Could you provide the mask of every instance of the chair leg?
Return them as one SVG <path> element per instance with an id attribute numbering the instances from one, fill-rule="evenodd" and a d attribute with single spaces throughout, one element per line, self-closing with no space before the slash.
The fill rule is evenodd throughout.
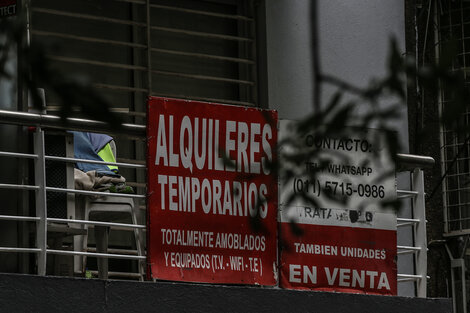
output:
<path id="1" fill-rule="evenodd" d="M 53 258 L 53 275 L 59 276 L 61 275 L 60 266 L 60 255 L 54 255 Z M 52 241 L 51 246 L 52 244 L 52 249 L 59 250 L 63 249 L 62 248 L 63 242 L 63 237 L 59 236 L 55 238 Z"/>
<path id="2" fill-rule="evenodd" d="M 110 228 L 105 226 L 95 226 L 95 231 L 96 249 L 98 253 L 107 253 L 108 249 L 108 242 L 109 232 Z M 98 273 L 100 279 L 108 279 L 108 258 L 103 258 L 99 257 L 97 262 L 98 264 Z"/>
<path id="3" fill-rule="evenodd" d="M 78 196 L 76 199 L 76 205 L 75 218 L 79 220 L 88 220 L 88 214 L 85 210 L 85 201 L 83 196 Z M 84 235 L 74 236 L 73 241 L 73 245 L 74 251 L 87 252 L 87 243 L 88 237 L 87 233 Z M 76 255 L 74 258 L 74 273 L 80 273 L 83 275 L 85 274 L 86 262 L 86 256 Z M 84 229 L 88 232 L 88 225 L 81 225 L 82 229 Z"/>
<path id="4" fill-rule="evenodd" d="M 134 234 L 136 246 L 136 248 L 138 256 L 143 256 L 141 237 L 141 234 L 140 229 L 134 229 Z M 138 263 L 138 269 L 140 276 L 139 280 L 142 281 L 144 280 L 144 274 L 145 276 L 144 267 L 145 265 L 143 261 L 139 260 Z M 131 213 L 132 221 L 134 225 L 138 225 L 138 222 L 136 213 L 134 208 L 132 208 Z"/>

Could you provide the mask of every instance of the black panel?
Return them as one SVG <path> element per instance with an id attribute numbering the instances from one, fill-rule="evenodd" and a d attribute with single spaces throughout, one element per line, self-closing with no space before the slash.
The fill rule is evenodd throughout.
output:
<path id="1" fill-rule="evenodd" d="M 194 284 L 164 283 L 165 282 L 147 283 L 58 278 L 18 275 L 0 275 L 0 281 L 4 288 L 0 288 L 0 308 L 2 312 L 81 312 L 126 312 L 225 312 L 281 312 L 368 313 L 386 312 L 409 313 L 425 312 L 430 313 L 452 313 L 452 304 L 450 299 L 433 299 L 359 295 L 321 292 L 294 291 L 268 288 L 217 286 Z"/>
<path id="2" fill-rule="evenodd" d="M 46 160 L 46 186 L 51 187 L 66 188 L 66 163 L 54 161 Z M 52 192 L 47 192 L 47 205 L 48 209 L 47 211 L 48 217 L 59 218 L 67 218 L 67 197 L 66 193 Z M 61 135 L 45 134 L 45 151 L 46 155 L 65 157 L 66 155 L 65 137 Z"/>

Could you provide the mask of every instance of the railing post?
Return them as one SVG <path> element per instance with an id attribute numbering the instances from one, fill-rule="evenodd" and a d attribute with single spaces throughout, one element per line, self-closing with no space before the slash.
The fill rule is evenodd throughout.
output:
<path id="1" fill-rule="evenodd" d="M 37 269 L 38 275 L 46 276 L 47 245 L 47 213 L 46 190 L 45 152 L 44 139 L 44 133 L 39 126 L 34 134 L 34 152 L 39 156 L 35 161 L 35 185 L 40 188 L 36 191 L 36 216 L 40 218 L 40 219 L 36 225 L 36 244 L 40 251 L 37 257 Z"/>
<path id="2" fill-rule="evenodd" d="M 416 274 L 420 276 L 421 278 L 417 280 L 416 287 L 417 285 L 417 296 L 425 298 L 427 295 L 427 249 L 426 227 L 425 206 L 424 178 L 423 171 L 417 167 L 412 173 L 412 189 L 418 193 L 413 199 L 413 217 L 419 221 L 414 228 L 415 246 L 421 248 L 415 255 Z"/>

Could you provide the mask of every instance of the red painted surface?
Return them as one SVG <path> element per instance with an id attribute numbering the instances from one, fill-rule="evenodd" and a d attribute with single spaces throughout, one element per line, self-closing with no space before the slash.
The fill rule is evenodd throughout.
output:
<path id="1" fill-rule="evenodd" d="M 17 3 L 17 0 L 0 0 L 0 7 L 11 5 L 13 5 Z"/>
<path id="2" fill-rule="evenodd" d="M 280 287 L 294 289 L 392 295 L 397 294 L 396 237 L 396 212 L 384 205 L 396 200 L 395 170 L 381 130 L 350 128 L 343 131 L 343 136 L 321 137 L 314 134 L 300 134 L 300 147 L 285 146 L 280 148 L 281 160 L 288 156 L 314 149 L 317 154 L 309 162 L 305 162 L 303 170 L 296 173 L 290 179 L 281 179 L 280 196 Z M 290 132 L 292 121 L 280 121 L 280 139 L 297 134 Z M 325 166 L 321 167 L 321 162 L 326 162 Z"/>
<path id="3" fill-rule="evenodd" d="M 17 11 L 17 0 L 0 0 L 0 17 L 4 17 L 16 15 Z"/>
<path id="4" fill-rule="evenodd" d="M 303 231 L 303 235 L 298 237 L 293 234 L 290 223 L 281 223 L 281 232 L 284 244 L 281 257 L 282 261 L 280 287 L 295 289 L 309 289 L 321 291 L 328 291 L 375 294 L 396 295 L 397 291 L 397 283 L 396 279 L 397 271 L 395 260 L 396 252 L 396 230 L 387 230 L 302 224 L 297 226 Z"/>
<path id="5" fill-rule="evenodd" d="M 277 112 L 259 109 L 162 98 L 151 97 L 148 101 L 148 195 L 149 222 L 148 235 L 148 261 L 152 278 L 167 280 L 219 283 L 275 285 L 277 260 L 277 180 L 267 167 L 263 167 L 263 161 L 273 161 L 277 139 Z M 236 165 L 235 170 L 220 159 L 229 155 Z"/>

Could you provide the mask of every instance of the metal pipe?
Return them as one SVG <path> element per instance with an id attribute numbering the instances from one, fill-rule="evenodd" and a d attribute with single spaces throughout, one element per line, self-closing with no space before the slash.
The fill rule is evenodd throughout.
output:
<path id="1" fill-rule="evenodd" d="M 416 280 L 420 280 L 424 278 L 424 276 L 420 275 L 404 274 L 397 274 L 397 278 L 407 278 Z"/>
<path id="2" fill-rule="evenodd" d="M 138 251 L 136 250 L 130 250 L 114 248 L 108 248 L 107 252 L 111 254 L 119 254 L 134 255 L 138 255 Z M 94 247 L 87 247 L 86 251 L 89 252 L 95 252 L 98 250 Z"/>
<path id="3" fill-rule="evenodd" d="M 115 90 L 120 91 L 131 92 L 135 92 L 148 93 L 148 89 L 142 88 L 130 87 L 126 86 L 109 84 L 99 83 L 94 83 L 92 86 L 96 88 L 107 89 Z"/>
<path id="4" fill-rule="evenodd" d="M 420 251 L 422 250 L 422 247 L 406 246 L 397 246 L 397 249 L 403 250 L 407 250 Z"/>
<path id="5" fill-rule="evenodd" d="M 0 151 L 0 158 L 1 156 L 8 157 L 14 157 L 25 158 L 36 159 L 39 157 L 35 154 L 28 154 L 22 153 L 10 152 L 6 152 Z"/>
<path id="6" fill-rule="evenodd" d="M 397 253 L 398 255 L 403 254 L 413 254 L 421 251 L 421 248 L 417 247 L 409 246 L 397 246 L 397 249 L 401 251 L 397 251 Z"/>
<path id="7" fill-rule="evenodd" d="M 108 162 L 92 160 L 62 157 L 52 156 L 45 156 L 46 161 L 47 160 L 62 161 L 62 162 L 75 163 L 79 162 L 84 163 L 98 164 L 111 165 L 115 165 L 120 167 L 135 168 L 140 168 L 145 169 L 146 167 L 145 165 L 139 164 L 124 163 L 114 162 Z"/>
<path id="8" fill-rule="evenodd" d="M 81 220 L 70 219 L 52 218 L 47 218 L 47 222 L 66 223 L 85 224 L 89 225 L 104 226 L 115 226 L 123 228 L 138 229 L 144 229 L 147 227 L 144 225 L 127 224 L 123 223 L 103 222 L 99 221 Z"/>
<path id="9" fill-rule="evenodd" d="M 26 125 L 73 130 L 94 131 L 100 131 L 138 136 L 143 137 L 146 135 L 146 125 L 128 124 L 122 124 L 121 130 L 111 130 L 108 124 L 100 121 L 75 118 L 70 118 L 62 119 L 61 117 L 53 115 L 46 115 L 22 112 L 4 110 L 0 110 L 0 123 L 20 125 Z M 419 168 L 433 166 L 435 162 L 433 158 L 425 156 L 421 156 L 408 154 L 397 154 L 398 163 L 402 166 L 406 166 L 408 168 Z M 229 102 L 229 100 L 218 99 L 220 101 Z M 239 102 L 232 101 L 236 104 L 239 104 Z M 248 103 L 249 105 L 253 105 L 252 103 Z M 212 100 L 218 100 L 216 99 L 209 99 Z"/>
<path id="10" fill-rule="evenodd" d="M 0 110 L 0 123 L 19 125 L 27 125 L 39 127 L 44 127 L 60 129 L 85 131 L 113 133 L 131 136 L 144 137 L 146 136 L 146 126 L 133 124 L 122 124 L 120 129 L 113 129 L 106 123 L 100 121 L 74 118 L 70 118 L 62 119 L 61 117 L 53 115 L 46 115 L 31 113 L 12 111 L 4 110 Z"/>
<path id="11" fill-rule="evenodd" d="M 427 272 L 427 246 L 426 223 L 417 223 L 414 229 L 415 246 L 421 248 L 421 253 L 414 254 L 415 260 L 416 273 L 424 277 Z M 413 216 L 421 221 L 426 221 L 425 210 L 424 174 L 422 170 L 415 168 L 412 172 L 412 176 L 411 183 L 413 190 L 417 191 L 418 195 L 413 200 Z M 427 284 L 426 280 L 418 280 L 416 288 L 418 298 L 419 297 L 425 298 L 427 295 Z"/>
<path id="12" fill-rule="evenodd" d="M 254 22 L 253 18 L 245 17 L 247 16 L 235 15 L 225 14 L 213 12 L 204 11 L 200 10 L 189 9 L 172 6 L 161 5 L 155 4 L 151 4 L 150 7 L 152 8 L 163 9 L 182 12 L 192 14 L 203 15 L 207 16 L 223 18 L 230 19 L 234 19 L 241 20 L 249 22 Z"/>
<path id="13" fill-rule="evenodd" d="M 20 252 L 25 253 L 37 253 L 41 252 L 41 249 L 37 248 L 24 248 L 4 247 L 0 247 L 0 252 L 12 252 L 16 253 Z"/>
<path id="14" fill-rule="evenodd" d="M 133 278 L 137 279 L 142 277 L 142 274 L 138 273 L 126 272 L 120 272 L 108 271 L 108 277 L 127 278 Z M 91 272 L 93 276 L 98 276 L 98 271 L 88 271 Z M 77 272 L 77 274 L 82 274 L 81 272 Z"/>
<path id="15" fill-rule="evenodd" d="M 57 250 L 51 249 L 47 249 L 47 253 L 51 254 L 66 255 L 78 255 L 91 257 L 108 258 L 122 259 L 141 260 L 145 260 L 148 258 L 145 256 L 140 256 L 128 255 L 118 254 L 96 253 L 85 252 L 75 251 Z"/>
<path id="16" fill-rule="evenodd" d="M 130 228 L 126 227 L 113 226 L 112 229 L 118 231 L 128 231 L 129 229 Z M 138 231 L 141 232 L 145 233 L 147 231 L 146 227 L 142 228 L 139 228 Z M 95 225 L 91 224 L 92 225 L 88 225 L 88 229 L 91 230 L 89 229 L 94 229 Z"/>
<path id="17" fill-rule="evenodd" d="M 397 194 L 402 195 L 406 195 L 413 196 L 418 195 L 418 192 L 414 191 L 402 190 L 397 190 Z"/>
<path id="18" fill-rule="evenodd" d="M 87 195 L 101 196 L 105 197 L 108 196 L 112 196 L 126 198 L 144 199 L 147 197 L 144 195 L 124 194 L 122 193 L 108 193 L 100 192 L 88 191 L 71 189 L 52 187 L 45 187 L 46 191 L 58 192 L 69 193 Z"/>
<path id="19" fill-rule="evenodd" d="M 32 30 L 31 33 L 36 36 L 55 37 L 74 40 L 96 43 L 107 44 L 113 45 L 130 47 L 137 48 L 141 48 L 143 49 L 148 46 L 140 44 L 121 41 L 105 39 L 84 36 L 80 36 L 68 34 L 53 32 L 44 31 L 36 30 Z"/>
<path id="20" fill-rule="evenodd" d="M 38 217 L 20 216 L 2 215 L 0 215 L 0 220 L 7 220 L 24 221 L 38 221 L 41 219 Z"/>
<path id="21" fill-rule="evenodd" d="M 157 48 L 151 48 L 150 50 L 153 52 L 163 53 L 168 54 L 189 57 L 211 59 L 215 60 L 232 62 L 248 64 L 252 65 L 255 63 L 253 60 L 241 58 L 230 57 L 214 55 L 199 53 L 190 52 L 182 51 L 172 50 Z"/>
<path id="22" fill-rule="evenodd" d="M 397 279 L 398 284 L 399 283 L 410 282 L 410 281 L 414 282 L 419 279 L 417 278 L 401 278 Z"/>
<path id="23" fill-rule="evenodd" d="M 195 96 L 189 96 L 181 94 L 167 94 L 159 93 L 159 96 L 174 98 L 193 100 L 197 100 L 210 102 L 221 103 L 240 105 L 248 106 L 252 107 L 256 105 L 255 104 L 250 102 L 242 101 L 238 101 L 226 99 L 215 98 L 211 98 Z"/>
<path id="24" fill-rule="evenodd" d="M 202 80 L 206 80 L 220 82 L 224 82 L 236 84 L 240 84 L 253 86 L 255 83 L 252 81 L 240 80 L 220 77 L 210 76 L 205 75 L 189 74 L 173 72 L 157 70 L 153 70 L 151 71 L 154 75 L 155 74 L 178 77 L 191 79 Z"/>
<path id="25" fill-rule="evenodd" d="M 397 198 L 400 199 L 413 198 L 417 196 L 418 195 L 417 192 L 413 191 L 401 190 L 397 190 Z"/>
<path id="26" fill-rule="evenodd" d="M 0 189 L 9 189 L 26 190 L 37 190 L 40 188 L 37 186 L 26 185 L 8 184 L 0 184 Z"/>
<path id="27" fill-rule="evenodd" d="M 417 223 L 422 222 L 418 219 L 414 219 L 404 218 L 397 218 L 397 222 L 404 222 Z"/>
<path id="28" fill-rule="evenodd" d="M 39 127 L 34 134 L 34 152 L 39 156 L 35 161 L 35 185 L 40 186 L 36 192 L 36 216 L 40 218 L 36 227 L 36 245 L 40 250 L 40 251 L 37 257 L 37 274 L 41 276 L 46 276 L 47 246 L 47 210 L 46 187 L 46 172 L 44 154 L 45 156 L 44 137 L 44 133 Z"/>
<path id="29" fill-rule="evenodd" d="M 85 14 L 73 13 L 65 11 L 34 7 L 31 11 L 41 13 L 61 16 L 74 18 L 81 19 L 95 20 L 96 21 L 126 25 L 131 25 L 136 26 L 145 27 L 145 23 L 136 22 L 128 20 L 119 19 L 93 15 Z"/>
<path id="30" fill-rule="evenodd" d="M 397 226 L 398 227 L 410 226 L 414 226 L 415 224 L 416 223 L 407 222 L 405 223 L 398 223 Z"/>
<path id="31" fill-rule="evenodd" d="M 429 168 L 435 165 L 435 161 L 432 157 L 408 154 L 402 154 L 400 153 L 396 155 L 397 157 L 397 171 L 401 172 L 402 171 L 410 171 L 416 168 Z"/>
<path id="32" fill-rule="evenodd" d="M 88 59 L 80 58 L 67 57 L 52 55 L 47 55 L 48 59 L 61 62 L 72 63 L 82 64 L 89 65 L 93 65 L 111 68 L 115 68 L 127 70 L 146 71 L 147 69 L 146 67 L 133 65 L 124 64 L 120 63 L 110 62 L 97 61 Z"/>
<path id="33" fill-rule="evenodd" d="M 122 2 L 136 4 L 145 4 L 145 1 L 143 0 L 114 0 L 117 2 Z"/>
<path id="34" fill-rule="evenodd" d="M 190 36 L 195 36 L 208 38 L 212 39 L 229 40 L 235 41 L 252 43 L 253 39 L 245 37 L 226 35 L 212 33 L 195 31 L 180 29 L 164 27 L 156 26 L 151 26 L 151 29 L 154 30 L 174 33 L 187 35 Z"/>

